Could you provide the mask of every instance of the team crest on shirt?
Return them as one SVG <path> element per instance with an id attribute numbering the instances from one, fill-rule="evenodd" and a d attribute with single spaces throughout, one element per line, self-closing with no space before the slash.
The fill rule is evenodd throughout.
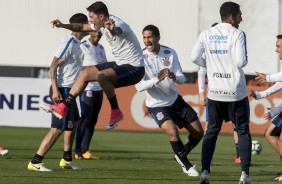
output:
<path id="1" fill-rule="evenodd" d="M 166 66 L 170 66 L 170 62 L 169 58 L 166 58 L 166 57 L 162 59 L 163 61 L 163 65 Z"/>
<path id="2" fill-rule="evenodd" d="M 68 121 L 67 126 L 70 130 L 71 129 L 73 128 L 73 121 L 69 120 L 71 121 Z"/>
<path id="3" fill-rule="evenodd" d="M 166 50 L 164 50 L 164 54 L 170 54 L 171 52 L 172 51 Z"/>
<path id="4" fill-rule="evenodd" d="M 73 40 L 74 43 L 78 43 L 78 41 L 77 40 Z"/>
<path id="5" fill-rule="evenodd" d="M 144 54 L 143 56 L 144 58 L 148 58 L 148 54 Z"/>
<path id="6" fill-rule="evenodd" d="M 162 112 L 158 112 L 156 115 L 156 116 L 159 121 L 163 119 L 164 117 L 163 113 Z"/>

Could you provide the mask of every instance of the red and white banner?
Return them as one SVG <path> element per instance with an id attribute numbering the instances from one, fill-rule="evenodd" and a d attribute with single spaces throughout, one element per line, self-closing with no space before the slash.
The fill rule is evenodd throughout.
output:
<path id="1" fill-rule="evenodd" d="M 18 78 L 5 78 L 0 78 L 0 126 L 11 126 L 34 127 L 50 127 L 51 121 L 51 115 L 45 112 L 40 109 L 40 104 L 49 102 L 50 100 L 48 94 L 50 83 L 50 79 Z M 161 131 L 150 116 L 146 114 L 145 99 L 145 94 L 142 92 L 137 92 L 134 86 L 122 88 L 116 90 L 119 106 L 124 114 L 124 118 L 116 129 L 121 130 L 148 131 Z M 282 93 L 278 93 L 276 94 L 261 100 L 255 100 L 250 97 L 250 125 L 251 133 L 258 134 L 263 134 L 270 122 L 268 122 L 260 117 L 267 112 L 266 108 L 276 106 L 282 103 Z M 178 86 L 180 93 L 188 104 L 189 103 L 195 110 L 197 112 L 201 122 L 205 122 L 206 116 L 204 107 L 199 105 L 198 88 L 196 84 L 186 84 Z M 96 129 L 105 129 L 110 115 L 110 107 L 107 99 L 105 96 L 104 99 L 101 111 L 96 127 Z M 221 132 L 224 133 L 232 133 L 233 129 L 231 123 L 224 123 Z M 254 90 L 261 91 L 266 89 L 266 87 L 248 87 L 248 92 L 250 95 L 250 90 Z"/>

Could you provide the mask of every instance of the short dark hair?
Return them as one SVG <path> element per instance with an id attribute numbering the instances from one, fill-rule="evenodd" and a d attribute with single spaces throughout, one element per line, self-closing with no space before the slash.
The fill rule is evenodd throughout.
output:
<path id="1" fill-rule="evenodd" d="M 82 13 L 79 13 L 75 14 L 69 19 L 69 23 L 88 23 L 88 19 L 86 15 Z"/>
<path id="2" fill-rule="evenodd" d="M 277 39 L 282 39 L 282 35 L 277 35 Z"/>
<path id="3" fill-rule="evenodd" d="M 221 5 L 220 10 L 221 20 L 223 21 L 227 19 L 228 17 L 232 15 L 235 16 L 239 13 L 240 9 L 240 5 L 236 3 L 229 1 L 230 2 L 226 2 Z"/>
<path id="4" fill-rule="evenodd" d="M 95 2 L 87 8 L 86 7 L 87 11 L 92 12 L 95 14 L 100 15 L 98 14 L 102 14 L 106 16 L 109 16 L 108 8 L 107 7 L 103 2 L 99 1 Z"/>
<path id="5" fill-rule="evenodd" d="M 156 26 L 152 25 L 148 25 L 146 26 L 145 26 L 142 32 L 143 33 L 145 31 L 152 31 L 153 35 L 156 36 L 160 36 L 160 34 L 159 30 Z"/>

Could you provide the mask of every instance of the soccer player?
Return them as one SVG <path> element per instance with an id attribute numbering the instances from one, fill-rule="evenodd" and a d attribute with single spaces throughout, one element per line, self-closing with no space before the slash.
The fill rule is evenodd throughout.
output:
<path id="1" fill-rule="evenodd" d="M 199 104 L 205 106 L 206 106 L 207 102 L 207 99 L 205 95 L 205 87 L 206 75 L 207 71 L 206 68 L 200 66 L 198 72 L 198 80 L 199 98 Z M 235 164 L 236 164 L 240 165 L 241 161 L 240 159 L 238 147 L 238 135 L 236 131 L 235 127 L 232 128 L 234 128 L 233 135 L 235 144 L 236 154 L 235 161 L 234 159 Z M 206 126 L 205 131 L 206 133 L 208 122 L 208 108 L 206 108 Z M 224 121 L 227 122 L 231 120 L 228 120 L 228 117 L 226 117 L 225 116 Z"/>
<path id="2" fill-rule="evenodd" d="M 79 95 L 81 110 L 81 117 L 80 122 L 77 129 L 76 136 L 75 159 L 93 159 L 97 160 L 99 158 L 91 153 L 89 149 L 90 144 L 92 137 L 94 133 L 95 127 L 98 117 L 102 105 L 103 97 L 103 91 L 101 87 L 97 81 L 92 81 L 94 82 L 89 82 L 87 86 L 83 92 Z M 80 47 L 83 53 L 84 57 L 83 63 L 83 67 L 96 65 L 97 64 L 107 62 L 107 60 L 104 48 L 101 44 L 98 43 L 101 38 L 102 33 L 98 31 L 90 32 L 90 36 L 88 40 L 83 41 Z"/>
<path id="3" fill-rule="evenodd" d="M 53 104 L 57 104 L 65 97 L 75 81 L 81 69 L 82 63 L 82 53 L 80 49 L 81 39 L 89 33 L 83 32 L 73 32 L 66 37 L 62 39 L 58 47 L 55 55 L 51 64 L 50 69 L 51 85 L 49 95 L 52 100 Z M 76 164 L 72 162 L 72 152 L 73 132 L 74 122 L 79 120 L 79 117 L 77 113 L 77 107 L 76 103 L 73 103 L 68 110 L 65 118 L 61 119 L 57 118 L 56 116 L 52 115 L 52 119 L 51 128 L 43 140 L 37 152 L 31 161 L 28 165 L 28 170 L 37 171 L 52 171 L 44 166 L 42 162 L 43 158 L 56 142 L 60 135 L 64 132 L 64 150 L 63 157 L 58 165 L 63 168 L 73 169 L 77 170 L 80 169 Z M 87 23 L 88 19 L 86 15 L 79 13 L 72 16 L 69 21 L 71 23 Z"/>
<path id="4" fill-rule="evenodd" d="M 282 126 L 282 103 L 281 105 L 271 108 L 268 113 L 264 114 L 263 117 L 267 120 L 269 120 L 275 117 L 271 124 L 269 126 L 266 130 L 265 135 L 265 137 L 268 142 L 273 148 L 280 157 L 281 161 L 282 161 L 282 138 L 281 134 Z M 282 82 L 278 82 L 282 80 L 282 74 L 281 72 L 273 74 L 265 75 L 264 73 L 256 72 L 256 80 L 257 80 L 263 83 L 266 82 L 276 82 L 275 84 L 266 90 L 261 92 L 253 91 L 251 91 L 251 95 L 250 96 L 254 97 L 256 100 L 264 98 L 275 93 L 282 90 Z M 282 60 L 282 35 L 278 35 L 277 37 L 276 46 L 276 51 L 279 55 L 279 59 Z M 273 178 L 276 180 L 282 181 L 282 175 L 280 176 Z"/>
<path id="5" fill-rule="evenodd" d="M 52 21 L 53 26 L 69 29 L 73 31 L 90 31 L 97 30 L 101 31 L 112 48 L 112 52 L 116 59 L 116 62 L 108 62 L 87 67 L 81 71 L 77 80 L 70 91 L 68 96 L 64 99 L 63 103 L 56 104 L 49 107 L 50 111 L 60 118 L 65 116 L 67 108 L 70 106 L 75 99 L 85 88 L 89 81 L 98 81 L 106 95 L 109 101 L 111 108 L 111 115 L 109 123 L 106 128 L 111 129 L 117 126 L 119 121 L 123 118 L 123 114 L 119 108 L 115 92 L 115 88 L 123 87 L 133 85 L 139 82 L 144 77 L 144 64 L 141 46 L 136 36 L 129 26 L 129 25 L 124 22 L 120 19 L 112 15 L 109 15 L 107 7 L 103 2 L 97 1 L 88 7 L 87 9 L 89 13 L 89 20 L 90 24 L 63 24 L 58 20 Z"/>
<path id="6" fill-rule="evenodd" d="M 205 135 L 204 136 L 202 147 L 202 172 L 200 178 L 200 183 L 210 183 L 210 164 L 215 148 L 216 143 L 224 118 L 228 117 L 234 124 L 238 134 L 238 145 L 241 162 L 241 175 L 239 181 L 240 184 L 246 183 L 248 184 L 252 183 L 249 175 L 249 171 L 251 156 L 251 137 L 249 127 L 249 104 L 246 89 L 246 82 L 243 70 L 242 69 L 247 63 L 246 37 L 243 31 L 237 29 L 242 19 L 242 15 L 239 4 L 232 2 L 225 2 L 220 6 L 221 23 L 202 32 L 199 36 L 198 40 L 191 53 L 191 58 L 194 63 L 200 66 L 207 68 L 208 84 L 208 102 L 207 106 L 208 110 L 208 127 Z M 203 53 L 205 53 L 205 59 L 202 58 Z"/>
<path id="7" fill-rule="evenodd" d="M 135 86 L 138 91 L 145 91 L 146 97 L 146 104 L 148 111 L 152 116 L 157 125 L 167 133 L 170 143 L 175 154 L 176 161 L 181 165 L 183 172 L 190 176 L 194 177 L 199 176 L 199 174 L 194 166 L 190 162 L 187 157 L 189 153 L 200 141 L 203 135 L 203 130 L 196 113 L 183 99 L 179 94 L 175 84 L 182 84 L 186 81 L 183 73 L 175 50 L 159 44 L 160 36 L 159 29 L 153 25 L 147 25 L 143 30 L 143 41 L 146 47 L 143 51 L 145 67 L 145 74 L 143 79 L 137 84 Z M 184 146 L 180 138 L 178 128 L 186 128 L 190 133 L 187 138 L 187 142 Z"/>

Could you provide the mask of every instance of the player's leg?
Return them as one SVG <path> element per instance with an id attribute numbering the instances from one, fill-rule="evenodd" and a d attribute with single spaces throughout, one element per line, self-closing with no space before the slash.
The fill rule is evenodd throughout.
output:
<path id="1" fill-rule="evenodd" d="M 279 156 L 280 154 L 279 147 L 278 143 L 279 145 L 278 141 L 279 143 L 279 136 L 275 135 L 276 134 L 272 135 L 271 134 L 276 126 L 272 123 L 271 123 L 267 129 L 266 128 L 265 135 L 264 133 L 266 139 L 268 142 L 272 147 Z"/>
<path id="2" fill-rule="evenodd" d="M 92 91 L 92 94 L 90 95 L 92 99 L 91 102 L 91 104 L 89 104 L 91 111 L 89 111 L 90 115 L 89 118 L 89 122 L 86 127 L 82 142 L 81 147 L 82 152 L 85 159 L 94 159 L 96 160 L 100 158 L 94 155 L 90 151 L 90 145 L 92 138 L 94 134 L 96 124 L 100 110 L 102 105 L 103 97 L 103 91 L 101 90 L 99 91 Z"/>
<path id="3" fill-rule="evenodd" d="M 232 110 L 234 115 L 233 122 L 235 124 L 237 133 L 238 135 L 238 145 L 239 153 L 241 161 L 241 166 L 242 174 L 245 173 L 247 177 L 249 174 L 249 170 L 251 159 L 251 137 L 249 127 L 249 116 L 250 118 L 249 102 L 247 97 L 245 97 L 245 98 L 239 101 L 234 102 L 230 103 L 229 110 L 231 109 Z"/>
<path id="4" fill-rule="evenodd" d="M 240 164 L 241 162 L 239 153 L 238 144 L 238 136 L 235 126 L 234 128 L 233 135 L 235 146 L 236 153 L 235 162 L 236 164 Z"/>

